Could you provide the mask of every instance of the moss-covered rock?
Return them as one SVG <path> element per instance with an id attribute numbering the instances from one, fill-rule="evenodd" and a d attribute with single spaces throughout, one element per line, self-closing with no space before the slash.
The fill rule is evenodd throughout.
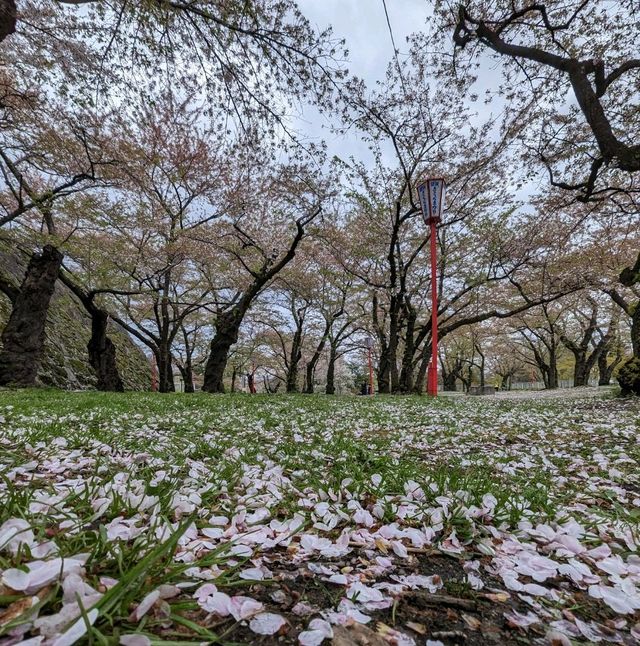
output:
<path id="1" fill-rule="evenodd" d="M 626 361 L 619 369 L 617 377 L 623 395 L 629 395 L 631 394 L 640 395 L 640 358 L 635 357 Z"/>
<path id="2" fill-rule="evenodd" d="M 95 388 L 97 381 L 95 373 L 89 363 L 87 347 L 91 331 L 91 319 L 69 290 L 62 284 L 58 282 L 49 310 L 46 327 L 46 338 L 44 355 L 38 378 L 39 384 L 66 389 L 88 389 Z M 144 354 L 119 325 L 109 322 L 109 335 L 116 346 L 116 356 L 120 374 L 127 390 L 149 390 L 151 385 L 151 373 L 149 364 Z M 11 277 L 16 286 L 21 282 L 26 265 L 19 257 L 5 246 L 0 243 L 0 261 L 5 277 Z M 11 304 L 8 298 L 0 291 L 0 333 L 4 328 L 11 312 Z"/>

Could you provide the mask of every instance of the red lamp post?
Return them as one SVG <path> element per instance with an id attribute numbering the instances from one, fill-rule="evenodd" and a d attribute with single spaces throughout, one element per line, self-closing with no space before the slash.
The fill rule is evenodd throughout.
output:
<path id="1" fill-rule="evenodd" d="M 441 178 L 428 178 L 417 183 L 417 191 L 425 223 L 430 227 L 431 273 L 432 343 L 431 361 L 428 367 L 427 386 L 427 393 L 432 396 L 437 396 L 438 386 L 438 357 L 437 353 L 438 335 L 438 312 L 436 240 L 436 227 L 441 218 L 441 213 L 443 208 L 445 192 L 445 181 Z"/>
<path id="2" fill-rule="evenodd" d="M 374 396 L 373 375 L 372 350 L 373 345 L 373 341 L 371 337 L 367 337 L 365 340 L 365 345 L 368 350 L 368 357 L 369 379 L 369 395 Z"/>

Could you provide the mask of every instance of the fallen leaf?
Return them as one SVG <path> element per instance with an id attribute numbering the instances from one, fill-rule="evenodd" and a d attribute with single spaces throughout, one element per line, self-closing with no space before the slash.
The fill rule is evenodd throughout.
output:
<path id="1" fill-rule="evenodd" d="M 17 600 L 10 604 L 0 615 L 0 626 L 4 626 L 6 625 L 32 608 L 38 600 L 37 597 L 28 596 Z"/>
<path id="2" fill-rule="evenodd" d="M 427 633 L 427 627 L 423 624 L 415 622 L 407 622 L 406 627 L 410 629 L 419 634 L 424 635 Z"/>
<path id="3" fill-rule="evenodd" d="M 337 626 L 333 628 L 334 635 L 332 643 L 333 646 L 388 646 L 387 642 L 380 636 L 368 627 L 361 624 L 354 624 L 350 626 Z"/>
<path id="4" fill-rule="evenodd" d="M 475 617 L 463 613 L 462 618 L 469 628 L 469 629 L 474 631 L 480 629 L 482 622 Z"/>

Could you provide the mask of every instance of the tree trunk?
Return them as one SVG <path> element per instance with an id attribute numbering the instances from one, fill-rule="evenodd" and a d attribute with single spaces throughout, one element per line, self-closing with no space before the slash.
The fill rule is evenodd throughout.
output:
<path id="1" fill-rule="evenodd" d="M 184 393 L 194 393 L 195 389 L 193 381 L 193 372 L 190 360 L 188 359 L 184 366 L 179 364 L 178 363 L 178 368 L 181 374 L 184 384 Z"/>
<path id="2" fill-rule="evenodd" d="M 551 351 L 549 360 L 548 379 L 548 389 L 558 389 L 558 379 L 557 358 L 555 352 Z"/>
<path id="3" fill-rule="evenodd" d="M 391 392 L 393 386 L 392 369 L 392 363 L 395 363 L 397 342 L 392 343 L 392 337 L 397 334 L 397 326 L 394 322 L 395 319 L 393 313 L 391 320 L 390 331 L 388 340 L 383 328 L 379 321 L 378 312 L 378 301 L 377 296 L 374 292 L 372 304 L 372 319 L 374 327 L 379 340 L 380 350 L 380 354 L 377 371 L 378 392 L 387 394 Z M 392 309 L 396 306 L 392 301 Z M 397 366 L 395 372 L 397 378 Z"/>
<path id="4" fill-rule="evenodd" d="M 193 370 L 192 365 L 189 359 L 185 367 L 185 372 L 183 376 L 184 382 L 184 393 L 195 393 L 195 387 L 193 377 Z"/>
<path id="5" fill-rule="evenodd" d="M 47 313 L 63 258 L 62 254 L 54 246 L 46 245 L 41 252 L 32 256 L 18 294 L 15 299 L 10 317 L 2 334 L 2 349 L 0 353 L 0 385 L 12 384 L 21 387 L 26 387 L 35 385 L 44 347 Z"/>
<path id="6" fill-rule="evenodd" d="M 611 376 L 613 371 L 613 367 L 609 370 L 608 360 L 609 354 L 608 350 L 601 353 L 598 359 L 598 371 L 599 375 L 598 386 L 605 386 L 610 384 Z"/>
<path id="7" fill-rule="evenodd" d="M 326 386 L 325 393 L 328 395 L 335 395 L 335 365 L 337 357 L 337 349 L 332 346 L 330 352 L 327 370 L 326 382 Z"/>
<path id="8" fill-rule="evenodd" d="M 638 301 L 633 309 L 631 324 L 631 339 L 634 358 L 640 358 L 640 301 Z"/>
<path id="9" fill-rule="evenodd" d="M 427 338 L 424 342 L 419 365 L 417 373 L 415 377 L 413 392 L 420 395 L 425 392 L 428 367 L 431 357 L 432 348 L 431 345 L 431 339 Z"/>
<path id="10" fill-rule="evenodd" d="M 117 367 L 116 358 L 116 347 L 107 334 L 108 320 L 108 312 L 94 306 L 90 311 L 92 320 L 92 334 L 87 346 L 90 364 L 94 369 L 98 378 L 97 389 L 101 391 L 114 392 L 124 392 L 124 386 Z"/>
<path id="11" fill-rule="evenodd" d="M 587 385 L 589 375 L 587 371 L 587 367 L 586 358 L 583 354 L 575 354 L 575 361 L 574 371 L 573 386 L 576 387 L 581 387 Z"/>
<path id="12" fill-rule="evenodd" d="M 443 384 L 443 390 L 449 392 L 456 392 L 456 384 L 457 378 L 455 372 L 445 373 L 443 370 L 442 374 Z"/>
<path id="13" fill-rule="evenodd" d="M 298 369 L 299 363 L 302 357 L 301 347 L 302 341 L 302 329 L 298 327 L 294 335 L 291 352 L 291 356 L 286 377 L 286 393 L 293 393 L 298 392 Z"/>
<path id="14" fill-rule="evenodd" d="M 402 358 L 402 363 L 399 381 L 398 391 L 402 393 L 411 393 L 414 387 L 414 365 L 413 361 L 415 352 L 414 341 L 414 336 L 416 316 L 415 310 L 409 310 L 407 317 L 407 323 L 405 337 L 405 346 Z"/>
<path id="15" fill-rule="evenodd" d="M 315 350 L 310 360 L 307 365 L 306 372 L 306 385 L 305 392 L 309 394 L 314 394 L 314 379 L 316 367 L 318 363 L 326 344 L 327 339 L 331 328 L 331 324 L 335 319 L 326 322 L 322 337 Z"/>
<path id="16" fill-rule="evenodd" d="M 235 394 L 236 390 L 237 370 L 237 366 L 235 365 L 234 364 L 233 368 L 231 380 L 231 385 L 230 392 Z"/>
<path id="17" fill-rule="evenodd" d="M 398 312 L 392 297 L 391 302 L 391 307 L 389 337 L 388 353 L 390 384 L 390 392 L 398 392 L 400 383 L 397 359 L 397 355 L 399 340 L 399 329 Z"/>
<path id="18" fill-rule="evenodd" d="M 164 393 L 175 392 L 175 385 L 173 376 L 172 359 L 168 345 L 162 344 L 159 348 L 156 357 L 158 368 L 159 392 Z"/>
<path id="19" fill-rule="evenodd" d="M 16 22 L 16 9 L 15 0 L 0 0 L 0 42 L 4 40 L 9 35 L 15 32 Z"/>
<path id="20" fill-rule="evenodd" d="M 224 393 L 224 374 L 228 359 L 229 349 L 238 341 L 238 335 L 244 311 L 235 309 L 220 316 L 216 324 L 216 332 L 210 346 L 210 351 L 205 368 L 204 379 L 202 390 L 211 393 Z"/>
<path id="21" fill-rule="evenodd" d="M 315 369 L 315 365 L 308 362 L 306 369 L 305 381 L 305 385 L 304 392 L 308 394 L 314 394 Z"/>
<path id="22" fill-rule="evenodd" d="M 617 338 L 612 338 L 615 345 L 616 353 L 611 362 L 609 358 L 611 346 L 608 343 L 598 357 L 598 362 L 599 380 L 598 385 L 602 386 L 610 384 L 615 369 L 624 360 L 624 353 L 622 345 Z"/>
<path id="23" fill-rule="evenodd" d="M 391 392 L 390 362 L 389 357 L 389 349 L 387 344 L 381 344 L 381 350 L 377 373 L 378 388 L 378 392 L 387 394 Z"/>

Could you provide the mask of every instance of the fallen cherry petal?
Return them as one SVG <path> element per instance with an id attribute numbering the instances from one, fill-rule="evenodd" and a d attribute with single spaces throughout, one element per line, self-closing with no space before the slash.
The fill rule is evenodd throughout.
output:
<path id="1" fill-rule="evenodd" d="M 261 613 L 250 619 L 249 628 L 255 633 L 263 635 L 273 635 L 279 631 L 283 626 L 287 624 L 286 620 L 280 615 L 273 613 Z"/>

